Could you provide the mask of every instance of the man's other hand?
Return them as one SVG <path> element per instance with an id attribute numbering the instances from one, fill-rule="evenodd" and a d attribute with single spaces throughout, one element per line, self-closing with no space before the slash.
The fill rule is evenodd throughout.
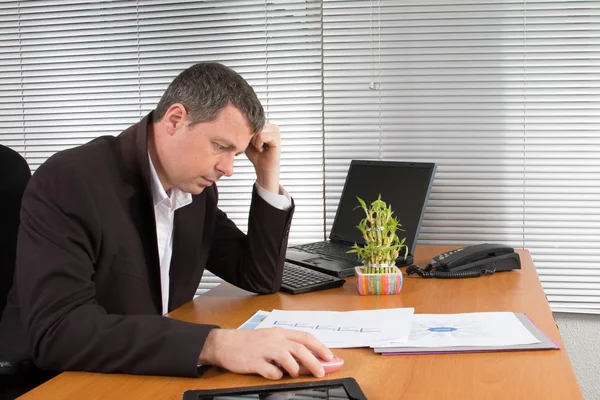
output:
<path id="1" fill-rule="evenodd" d="M 209 334 L 199 358 L 199 364 L 209 364 L 222 367 L 234 373 L 247 374 L 255 373 L 272 380 L 280 379 L 283 375 L 282 367 L 293 377 L 297 377 L 299 372 L 299 362 L 304 366 L 316 377 L 324 377 L 324 371 L 317 357 L 329 362 L 333 357 L 331 351 L 311 334 L 304 332 L 279 328 L 268 328 L 270 329 L 246 330 L 214 329 Z"/>
<path id="2" fill-rule="evenodd" d="M 261 132 L 257 133 L 252 139 L 245 153 L 254 166 L 257 176 L 257 181 L 260 186 L 266 190 L 279 195 L 280 167 L 280 153 L 281 139 L 279 127 L 277 125 L 267 122 L 264 126 Z"/>

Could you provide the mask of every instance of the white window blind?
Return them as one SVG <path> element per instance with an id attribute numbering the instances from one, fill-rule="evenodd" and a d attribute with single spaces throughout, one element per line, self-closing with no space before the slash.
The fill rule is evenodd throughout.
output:
<path id="1" fill-rule="evenodd" d="M 360 157 L 393 160 L 434 161 L 438 166 L 434 187 L 428 203 L 428 210 L 421 232 L 420 243 L 443 243 L 460 245 L 484 240 L 505 242 L 520 246 L 523 238 L 524 118 L 524 34 L 523 27 L 524 11 L 522 3 L 483 2 L 455 5 L 451 2 L 366 1 L 362 2 L 326 2 L 324 13 L 325 123 L 326 128 L 327 204 L 337 204 L 343 180 L 337 169 L 345 171 L 350 159 Z M 345 139 L 349 130 L 353 140 Z M 328 230 L 333 219 L 328 219 Z"/>
<path id="2" fill-rule="evenodd" d="M 320 240 L 330 229 L 349 162 L 352 158 L 427 161 L 437 162 L 438 170 L 419 242 L 462 245 L 489 241 L 529 248 L 553 310 L 598 313 L 600 309 L 600 266 L 597 245 L 600 234 L 600 1 L 504 0 L 401 0 L 130 1 L 0 1 L 0 142 L 22 152 L 34 169 L 51 154 L 105 134 L 117 134 L 151 110 L 173 76 L 196 61 L 217 60 L 239 71 L 255 88 L 271 120 L 281 126 L 283 140 L 282 183 L 295 198 L 297 206 L 289 244 Z M 236 175 L 220 183 L 221 207 L 245 230 L 253 171 L 243 156 L 236 163 Z M 218 282 L 212 276 L 203 282 Z"/>
<path id="3" fill-rule="evenodd" d="M 324 108 L 327 228 L 329 232 L 350 158 L 433 161 L 439 166 L 418 243 L 467 245 L 484 242 L 500 242 L 530 250 L 553 311 L 600 312 L 600 269 L 598 244 L 600 237 L 600 61 L 600 1 L 459 1 L 325 1 L 323 13 Z"/>
<path id="4" fill-rule="evenodd" d="M 526 51 L 525 150 L 525 247 L 530 248 L 549 301 L 554 310 L 564 311 L 600 313 L 600 251 L 598 246 L 600 236 L 600 1 L 563 1 L 546 3 L 527 1 L 526 6 L 526 24 L 527 46 Z"/>
<path id="5" fill-rule="evenodd" d="M 281 176 L 282 184 L 294 198 L 297 206 L 290 235 L 290 244 L 323 238 L 323 213 L 321 31 L 321 1 L 148 1 L 1 1 L 3 12 L 0 18 L 0 142 L 24 154 L 33 171 L 54 152 L 81 144 L 101 135 L 116 135 L 152 110 L 169 83 L 182 70 L 200 61 L 218 61 L 236 70 L 253 86 L 266 109 L 269 120 L 280 126 L 283 141 Z M 236 163 L 234 176 L 219 183 L 220 206 L 245 232 L 247 224 L 252 185 L 256 177 L 252 166 L 243 155 Z M 201 292 L 221 281 L 208 273 L 201 285 Z"/>
<path id="6" fill-rule="evenodd" d="M 23 153 L 33 171 L 53 153 L 87 142 L 97 136 L 118 133 L 140 117 L 137 39 L 134 1 L 94 2 L 19 1 L 2 3 L 3 13 L 13 32 L 15 47 L 3 60 L 16 60 L 7 65 L 10 89 L 18 97 L 9 99 L 10 103 L 2 103 L 2 114 L 7 109 L 18 110 L 19 114 L 1 135 L 2 142 Z M 2 125 L 8 123 L 3 117 Z M 3 72 L 2 83 L 6 80 Z"/>

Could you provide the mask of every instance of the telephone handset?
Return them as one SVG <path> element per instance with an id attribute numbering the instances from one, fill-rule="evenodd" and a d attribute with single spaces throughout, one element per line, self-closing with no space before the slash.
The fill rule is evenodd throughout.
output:
<path id="1" fill-rule="evenodd" d="M 457 249 L 446 252 L 434 257 L 429 265 L 424 269 L 414 266 L 409 267 L 406 272 L 410 275 L 415 273 L 425 278 L 453 278 L 474 277 L 488 275 L 498 271 L 506 271 L 516 269 L 520 269 L 520 260 L 519 256 L 512 247 L 499 244 L 491 244 L 485 243 Z"/>

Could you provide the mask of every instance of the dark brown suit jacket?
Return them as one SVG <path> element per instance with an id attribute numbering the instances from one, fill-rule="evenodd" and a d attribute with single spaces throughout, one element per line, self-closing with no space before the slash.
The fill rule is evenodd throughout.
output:
<path id="1" fill-rule="evenodd" d="M 160 271 L 147 149 L 147 127 L 152 119 L 151 114 L 116 137 L 101 137 L 83 146 L 58 153 L 41 166 L 33 176 L 23 198 L 14 283 L 0 325 L 0 351 L 29 354 L 39 368 L 52 371 L 77 370 L 183 376 L 197 376 L 197 361 L 207 335 L 215 326 L 188 323 L 161 316 Z M 217 189 L 213 186 L 193 197 L 193 202 L 175 212 L 173 253 L 170 269 L 169 311 L 192 300 L 205 268 L 234 285 L 259 293 L 273 293 L 280 288 L 286 246 L 293 210 L 281 211 L 271 206 L 254 192 L 249 218 L 248 236 L 244 235 L 217 207 Z"/>

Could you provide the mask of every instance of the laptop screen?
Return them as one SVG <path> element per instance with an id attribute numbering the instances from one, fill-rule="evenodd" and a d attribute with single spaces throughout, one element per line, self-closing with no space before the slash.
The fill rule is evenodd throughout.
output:
<path id="1" fill-rule="evenodd" d="M 432 183 L 435 170 L 435 163 L 379 161 L 372 161 L 352 160 L 332 228 L 330 238 L 334 240 L 340 240 L 353 243 L 365 244 L 360 232 L 356 227 L 365 214 L 361 208 L 356 208 L 359 204 L 357 196 L 362 198 L 368 205 L 376 199 L 381 193 L 381 199 L 390 205 L 405 232 L 396 231 L 400 239 L 406 237 L 406 243 L 410 254 L 414 254 L 416 242 Z"/>

